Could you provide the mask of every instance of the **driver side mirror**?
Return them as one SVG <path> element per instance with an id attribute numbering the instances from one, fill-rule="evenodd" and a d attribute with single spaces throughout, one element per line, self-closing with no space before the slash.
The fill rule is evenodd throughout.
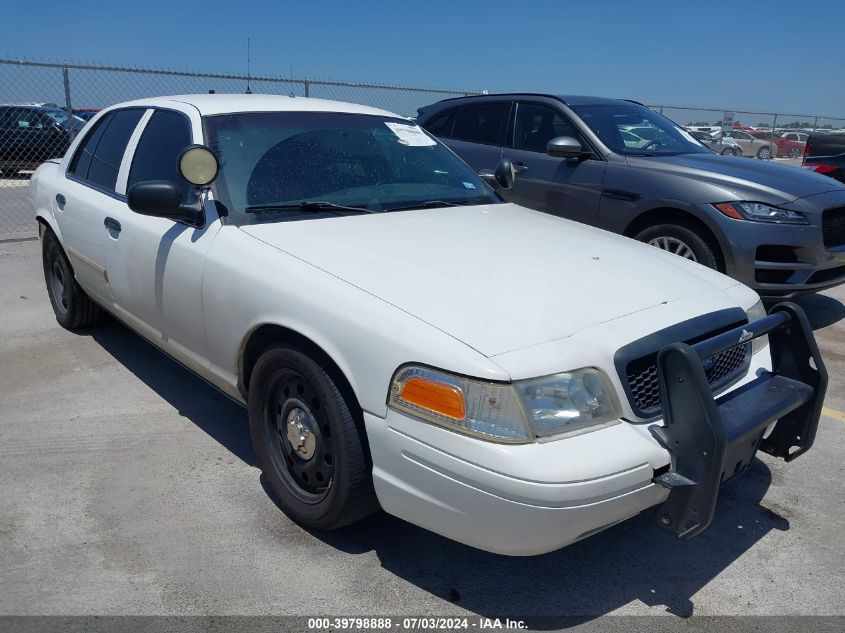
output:
<path id="1" fill-rule="evenodd" d="M 182 202 L 182 192 L 178 186 L 172 182 L 159 180 L 142 182 L 131 186 L 127 194 L 127 204 L 131 210 L 142 215 L 165 218 L 184 223 L 196 227 L 201 227 L 204 222 L 204 212 L 198 200 L 187 204 Z"/>
<path id="2" fill-rule="evenodd" d="M 559 136 L 547 141 L 546 152 L 549 156 L 563 158 L 580 157 L 583 153 L 583 147 L 575 138 L 567 136 Z"/>
<path id="3" fill-rule="evenodd" d="M 155 180 L 138 183 L 132 186 L 127 193 L 127 203 L 130 209 L 142 215 L 165 218 L 184 223 L 198 228 L 203 226 L 205 217 L 201 198 L 193 193 L 190 201 L 183 202 L 181 189 L 172 181 Z M 219 164 L 215 155 L 203 145 L 191 145 L 182 150 L 177 159 L 177 170 L 184 179 L 196 187 L 208 187 L 216 178 L 219 171 Z"/>
<path id="4" fill-rule="evenodd" d="M 494 170 L 485 169 L 480 171 L 478 175 L 486 182 L 495 188 L 498 186 L 505 190 L 509 190 L 514 186 L 516 171 L 512 163 L 508 158 L 501 159 Z"/>

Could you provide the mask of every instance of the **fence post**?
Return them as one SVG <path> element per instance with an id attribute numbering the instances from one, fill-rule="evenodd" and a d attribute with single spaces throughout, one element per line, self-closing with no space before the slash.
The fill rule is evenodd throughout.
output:
<path id="1" fill-rule="evenodd" d="M 772 127 L 771 134 L 771 145 L 770 160 L 776 158 L 778 148 L 774 141 L 778 115 L 774 114 Z"/>
<path id="2" fill-rule="evenodd" d="M 815 132 L 817 128 L 818 118 L 818 116 L 816 116 L 814 120 L 813 128 L 813 132 Z"/>
<path id="3" fill-rule="evenodd" d="M 63 66 L 62 71 L 64 88 L 66 112 L 68 117 L 68 123 L 67 125 L 72 141 L 75 136 L 75 131 L 72 125 L 73 112 L 72 111 L 71 94 L 70 90 L 69 73 L 67 66 Z"/>
<path id="4" fill-rule="evenodd" d="M 304 81 L 304 96 L 309 98 L 310 94 L 310 82 L 308 81 Z"/>

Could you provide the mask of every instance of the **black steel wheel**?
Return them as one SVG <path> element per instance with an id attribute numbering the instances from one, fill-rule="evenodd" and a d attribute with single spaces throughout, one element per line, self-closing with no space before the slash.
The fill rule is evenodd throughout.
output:
<path id="1" fill-rule="evenodd" d="M 48 295 L 58 323 L 69 330 L 93 326 L 102 320 L 103 311 L 95 302 L 91 300 L 77 282 L 67 257 L 54 233 L 49 229 L 45 229 L 42 239 L 42 261 Z"/>
<path id="2" fill-rule="evenodd" d="M 325 530 L 341 527 L 366 516 L 378 509 L 361 433 L 355 413 L 360 420 L 361 412 L 341 392 L 336 383 L 320 365 L 299 350 L 273 346 L 260 356 L 252 373 L 249 391 L 250 428 L 256 455 L 271 492 L 280 508 L 297 523 L 309 528 Z"/>

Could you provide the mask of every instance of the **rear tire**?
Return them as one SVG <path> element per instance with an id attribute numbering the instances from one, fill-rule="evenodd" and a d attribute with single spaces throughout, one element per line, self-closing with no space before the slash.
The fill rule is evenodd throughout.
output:
<path id="1" fill-rule="evenodd" d="M 348 402 L 327 372 L 316 362 L 299 350 L 280 346 L 270 348 L 260 356 L 251 375 L 248 398 L 251 436 L 258 462 L 275 502 L 286 515 L 305 528 L 320 530 L 337 529 L 370 515 L 379 509 L 362 438 L 353 411 L 360 417 L 361 413 L 354 402 Z"/>
<path id="2" fill-rule="evenodd" d="M 48 294 L 57 322 L 64 328 L 72 330 L 94 326 L 102 320 L 104 314 L 102 309 L 91 299 L 78 284 L 66 255 L 54 233 L 49 228 L 45 228 L 42 240 L 42 261 Z"/>
<path id="3" fill-rule="evenodd" d="M 790 158 L 795 158 L 800 157 L 802 153 L 800 149 L 796 147 L 794 147 L 789 149 L 788 156 Z"/>
<path id="4" fill-rule="evenodd" d="M 758 149 L 757 154 L 757 158 L 763 160 L 769 160 L 772 156 L 772 152 L 770 146 L 765 146 Z"/>
<path id="5" fill-rule="evenodd" d="M 714 249 L 708 242 L 695 228 L 687 224 L 675 223 L 662 223 L 647 227 L 635 236 L 635 239 L 657 247 L 713 269 L 718 270 L 718 260 Z"/>
<path id="6" fill-rule="evenodd" d="M 722 151 L 721 154 L 727 156 L 736 156 L 736 152 L 735 150 L 731 148 L 727 148 Z"/>

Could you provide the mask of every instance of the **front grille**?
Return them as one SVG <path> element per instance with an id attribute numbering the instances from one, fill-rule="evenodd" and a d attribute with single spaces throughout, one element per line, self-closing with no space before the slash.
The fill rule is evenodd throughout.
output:
<path id="1" fill-rule="evenodd" d="M 645 357 L 633 361 L 628 364 L 626 372 L 631 394 L 636 407 L 644 416 L 649 417 L 660 412 L 660 394 L 656 358 L 656 353 Z M 739 374 L 744 367 L 750 352 L 750 345 L 744 344 L 727 350 L 709 358 L 703 363 L 707 380 L 714 391 L 728 383 Z"/>
<path id="2" fill-rule="evenodd" d="M 826 247 L 833 247 L 845 244 L 845 206 L 824 211 L 822 220 L 823 236 L 823 242 Z"/>

